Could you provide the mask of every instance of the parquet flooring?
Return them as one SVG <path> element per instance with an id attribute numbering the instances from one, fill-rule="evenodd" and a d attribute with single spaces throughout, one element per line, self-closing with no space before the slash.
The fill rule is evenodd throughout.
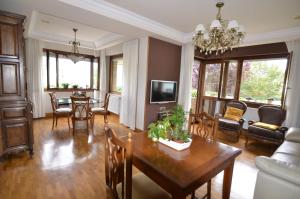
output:
<path id="1" fill-rule="evenodd" d="M 67 119 L 60 119 L 57 128 L 52 132 L 51 128 L 52 122 L 50 118 L 34 120 L 34 135 L 35 139 L 34 150 L 35 153 L 32 160 L 26 152 L 9 155 L 6 160 L 0 163 L 0 199 L 65 199 L 74 198 L 83 199 L 106 198 L 105 187 L 104 164 L 104 137 L 103 116 L 96 116 L 94 131 L 90 130 L 89 136 L 84 132 L 77 132 L 74 138 L 72 132 L 68 130 Z M 243 153 L 238 158 L 235 164 L 231 192 L 231 198 L 240 199 L 244 199 L 252 198 L 256 179 L 257 170 L 254 164 L 254 160 L 257 155 L 271 155 L 275 148 L 273 145 L 267 145 L 254 142 L 249 143 L 248 150 L 244 149 L 244 140 L 242 137 L 238 143 L 229 142 L 224 134 L 219 133 L 220 141 L 243 149 Z M 212 198 L 221 198 L 223 173 L 221 173 L 214 178 L 212 182 Z M 120 135 L 124 135 L 128 133 L 129 129 L 119 124 L 117 116 L 109 116 L 109 120 L 110 126 L 116 130 Z M 201 197 L 207 188 L 204 186 L 197 190 L 196 195 Z"/>

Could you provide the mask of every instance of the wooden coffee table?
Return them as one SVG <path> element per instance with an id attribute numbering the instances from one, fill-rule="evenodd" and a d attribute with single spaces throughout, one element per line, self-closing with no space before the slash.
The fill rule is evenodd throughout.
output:
<path id="1" fill-rule="evenodd" d="M 229 199 L 231 186 L 232 176 L 235 158 L 241 153 L 241 150 L 218 142 L 214 143 L 210 142 L 194 134 L 192 138 L 193 140 L 190 148 L 182 151 L 177 151 L 162 144 L 157 142 L 154 142 L 148 138 L 146 133 L 138 133 L 132 136 L 133 150 L 133 165 L 158 184 L 173 196 L 173 198 L 184 199 L 188 195 L 219 173 L 224 170 L 223 188 L 222 199 Z"/>

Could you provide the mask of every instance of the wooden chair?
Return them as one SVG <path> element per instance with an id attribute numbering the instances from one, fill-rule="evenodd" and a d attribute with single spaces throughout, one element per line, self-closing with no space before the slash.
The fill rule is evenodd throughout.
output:
<path id="1" fill-rule="evenodd" d="M 172 197 L 155 183 L 142 173 L 139 173 L 133 176 L 132 175 L 132 146 L 131 133 L 129 133 L 128 137 L 122 139 L 118 137 L 114 131 L 106 126 L 105 129 L 105 166 L 106 186 L 107 198 L 120 199 L 136 199 L 140 198 L 147 199 L 168 199 Z"/>
<path id="2" fill-rule="evenodd" d="M 94 124 L 95 116 L 96 115 L 103 115 L 104 117 L 104 123 L 107 124 L 108 122 L 108 115 L 109 113 L 108 108 L 110 95 L 111 94 L 107 93 L 106 92 L 104 101 L 103 106 L 99 107 L 93 107 L 91 110 L 93 114 L 92 119 L 92 120 Z"/>
<path id="3" fill-rule="evenodd" d="M 195 134 L 200 136 L 204 138 L 209 141 L 214 142 L 217 140 L 218 121 L 218 117 L 215 118 L 205 112 L 201 112 L 203 113 L 194 114 L 196 113 L 191 113 L 189 114 L 188 127 L 188 132 L 191 134 Z M 211 197 L 211 178 L 207 183 L 207 192 L 205 196 L 202 197 L 210 199 Z M 192 199 L 196 198 L 195 195 L 195 191 L 193 191 L 192 195 Z"/>
<path id="4" fill-rule="evenodd" d="M 91 121 L 92 116 L 91 110 L 90 107 L 90 97 L 77 97 L 71 96 L 72 108 L 72 115 L 73 133 L 74 136 L 75 132 L 75 122 L 78 121 L 86 121 L 86 125 L 87 133 L 89 130 L 89 126 L 88 122 L 90 119 L 91 123 L 92 127 L 93 126 L 92 119 Z"/>
<path id="5" fill-rule="evenodd" d="M 68 121 L 69 131 L 70 129 L 70 125 L 69 118 L 72 114 L 72 109 L 68 108 L 59 108 L 58 105 L 56 96 L 55 92 L 49 92 L 53 112 L 53 116 L 52 129 L 53 131 L 54 126 L 54 122 L 56 127 L 57 126 L 57 122 L 58 118 L 63 117 L 67 117 Z"/>

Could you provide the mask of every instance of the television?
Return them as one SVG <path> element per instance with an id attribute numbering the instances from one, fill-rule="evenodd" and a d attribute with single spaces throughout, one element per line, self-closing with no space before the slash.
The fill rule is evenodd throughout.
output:
<path id="1" fill-rule="evenodd" d="M 163 103 L 176 102 L 177 94 L 177 82 L 175 81 L 171 81 L 155 80 L 151 80 L 150 100 L 150 103 Z"/>

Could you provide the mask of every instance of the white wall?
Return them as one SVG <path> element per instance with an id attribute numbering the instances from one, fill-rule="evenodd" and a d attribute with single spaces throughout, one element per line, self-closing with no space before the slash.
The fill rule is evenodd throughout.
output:
<path id="1" fill-rule="evenodd" d="M 106 49 L 105 48 L 106 56 L 109 56 L 121 54 L 123 53 L 122 44 L 118 44 L 120 45 L 113 46 Z"/>
<path id="2" fill-rule="evenodd" d="M 141 129 L 139 130 L 144 130 L 144 120 L 145 104 L 147 79 L 148 59 L 148 37 L 144 37 L 139 39 L 139 55 L 138 74 L 138 79 L 137 98 L 137 104 L 136 123 L 136 128 Z"/>

